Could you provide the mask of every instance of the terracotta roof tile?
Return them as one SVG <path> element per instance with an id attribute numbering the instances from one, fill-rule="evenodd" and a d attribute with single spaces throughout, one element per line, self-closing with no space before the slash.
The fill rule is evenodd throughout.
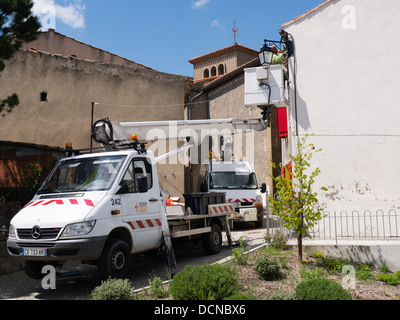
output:
<path id="1" fill-rule="evenodd" d="M 193 64 L 216 57 L 217 57 L 224 54 L 235 51 L 239 51 L 247 53 L 256 56 L 258 56 L 258 51 L 242 45 L 236 43 L 232 45 L 200 56 L 193 58 L 188 61 L 189 62 Z"/>

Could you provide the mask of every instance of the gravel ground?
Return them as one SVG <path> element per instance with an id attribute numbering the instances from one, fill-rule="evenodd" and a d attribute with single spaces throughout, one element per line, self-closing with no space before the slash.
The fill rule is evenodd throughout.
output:
<path id="1" fill-rule="evenodd" d="M 245 291 L 253 295 L 258 299 L 269 299 L 272 293 L 280 293 L 284 295 L 290 294 L 295 288 L 300 281 L 300 266 L 297 260 L 297 256 L 295 251 L 284 251 L 275 257 L 283 257 L 287 267 L 284 270 L 285 278 L 277 281 L 264 281 L 259 278 L 254 268 L 255 261 L 260 252 L 258 251 L 250 253 L 248 265 L 240 267 L 239 279 Z M 400 300 L 400 284 L 396 285 L 389 285 L 383 282 L 374 280 L 376 279 L 362 280 L 356 279 L 355 288 L 350 290 L 353 300 Z M 342 285 L 343 274 L 327 274 L 328 278 Z M 303 253 L 303 260 L 308 260 L 312 264 L 317 261 L 306 253 Z M 372 273 L 374 277 L 381 272 L 373 269 Z"/>

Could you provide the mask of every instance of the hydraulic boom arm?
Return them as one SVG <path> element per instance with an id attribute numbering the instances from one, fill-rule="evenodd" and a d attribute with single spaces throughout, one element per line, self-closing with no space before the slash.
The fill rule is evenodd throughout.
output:
<path id="1" fill-rule="evenodd" d="M 119 140 L 128 140 L 132 134 L 136 134 L 139 141 L 153 141 L 157 138 L 158 140 L 163 139 L 182 139 L 196 135 L 198 138 L 202 134 L 203 136 L 225 134 L 227 133 L 246 132 L 253 130 L 258 131 L 262 131 L 267 129 L 268 125 L 267 121 L 260 119 L 210 119 L 206 120 L 191 120 L 169 121 L 130 122 L 112 123 L 114 131 L 114 137 L 118 137 Z"/>

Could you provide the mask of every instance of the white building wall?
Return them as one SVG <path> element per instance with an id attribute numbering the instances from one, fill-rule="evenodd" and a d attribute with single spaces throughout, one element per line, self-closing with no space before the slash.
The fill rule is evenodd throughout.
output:
<path id="1" fill-rule="evenodd" d="M 312 164 L 321 168 L 321 173 L 316 180 L 316 187 L 327 186 L 328 192 L 321 193 L 320 200 L 327 203 L 327 211 L 377 210 L 382 208 L 385 212 L 392 208 L 400 209 L 400 169 L 399 165 L 400 145 L 400 104 L 397 99 L 400 92 L 400 41 L 396 40 L 400 31 L 400 0 L 335 0 L 291 24 L 284 26 L 284 30 L 293 36 L 295 43 L 295 57 L 290 60 L 291 97 L 290 120 L 292 134 L 296 131 L 294 88 L 295 80 L 297 87 L 297 121 L 299 137 L 305 134 L 314 134 L 309 140 L 323 150 L 314 157 Z M 294 150 L 286 150 L 286 159 L 282 162 L 287 162 L 287 154 Z"/>

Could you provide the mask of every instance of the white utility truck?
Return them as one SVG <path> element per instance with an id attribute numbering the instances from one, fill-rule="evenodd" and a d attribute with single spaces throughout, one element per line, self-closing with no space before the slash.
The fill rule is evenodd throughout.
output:
<path id="1" fill-rule="evenodd" d="M 102 277 L 124 277 L 129 270 L 131 259 L 134 254 L 145 252 L 153 252 L 164 246 L 172 274 L 176 264 L 171 238 L 201 237 L 205 252 L 212 254 L 220 252 L 222 245 L 222 230 L 226 230 L 228 240 L 230 243 L 229 225 L 227 216 L 234 213 L 234 205 L 225 202 L 225 195 L 209 193 L 194 194 L 193 199 L 189 196 L 186 208 L 181 214 L 167 215 L 165 193 L 160 189 L 156 164 L 163 159 L 193 146 L 192 142 L 165 155 L 156 158 L 153 152 L 146 150 L 144 139 L 134 135 L 131 140 L 129 136 L 140 131 L 138 127 L 140 123 L 112 123 L 106 118 L 95 121 L 92 131 L 92 138 L 102 146 L 98 149 L 76 150 L 69 146 L 67 158 L 60 160 L 33 198 L 11 221 L 7 246 L 9 254 L 23 259 L 26 273 L 32 278 L 41 279 L 43 265 L 54 265 L 59 273 L 66 260 L 79 260 L 85 263 L 96 264 Z M 267 122 L 261 119 L 254 122 L 224 119 L 222 120 L 187 121 L 179 125 L 196 131 L 207 126 L 214 127 L 220 125 L 224 127 L 266 130 Z M 202 204 L 195 215 L 190 207 L 200 198 Z M 153 121 L 149 127 L 155 127 Z"/>
<path id="2" fill-rule="evenodd" d="M 224 192 L 226 195 L 226 201 L 235 205 L 235 213 L 228 216 L 233 228 L 233 221 L 255 222 L 255 227 L 261 227 L 263 222 L 263 204 L 262 195 L 266 190 L 266 184 L 262 183 L 260 188 L 258 183 L 256 173 L 251 163 L 247 161 L 212 161 L 201 165 L 198 182 L 200 191 L 207 192 Z"/>

